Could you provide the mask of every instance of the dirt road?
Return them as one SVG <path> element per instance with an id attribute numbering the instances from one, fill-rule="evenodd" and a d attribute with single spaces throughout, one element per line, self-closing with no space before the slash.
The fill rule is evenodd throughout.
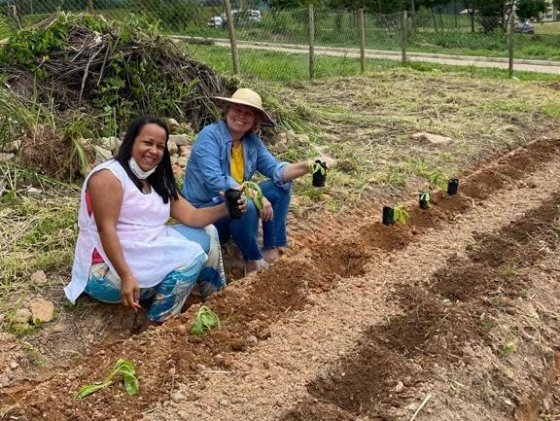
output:
<path id="1" fill-rule="evenodd" d="M 439 54 L 408 52 L 406 57 L 410 61 L 418 61 L 449 65 L 485 67 L 508 69 L 508 58 L 473 56 L 463 56 Z M 290 53 L 303 54 L 309 54 L 309 46 L 303 45 L 285 44 L 245 41 L 238 41 L 238 47 L 244 49 L 252 49 Z M 560 74 L 560 62 L 541 60 L 516 59 L 514 63 L 514 70 L 556 74 Z M 314 54 L 339 57 L 349 57 L 360 58 L 360 52 L 357 48 L 341 48 L 316 46 Z M 384 59 L 401 61 L 401 51 L 375 50 L 368 49 L 365 53 L 366 58 L 373 59 Z M 229 40 L 214 38 L 202 38 L 173 36 L 177 39 L 195 39 L 208 42 L 218 46 L 229 47 Z"/>

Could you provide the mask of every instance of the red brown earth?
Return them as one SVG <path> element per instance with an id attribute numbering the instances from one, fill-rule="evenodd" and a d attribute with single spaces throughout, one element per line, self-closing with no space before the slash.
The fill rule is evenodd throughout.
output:
<path id="1" fill-rule="evenodd" d="M 410 204 L 411 222 L 407 225 L 386 226 L 374 221 L 367 206 L 349 215 L 313 221 L 313 235 L 298 236 L 296 229 L 291 229 L 295 245 L 268 271 L 235 281 L 207 303 L 220 317 L 222 327 L 199 338 L 189 334 L 196 306 L 163 326 L 139 335 L 79 349 L 76 356 L 42 370 L 30 363 L 28 377 L 0 391 L 1 405 L 13 405 L 3 418 L 19 420 L 81 420 L 184 419 L 185 415 L 207 419 L 239 419 L 330 420 L 409 420 L 427 393 L 434 396 L 416 420 L 486 419 L 537 420 L 558 416 L 557 373 L 559 320 L 554 310 L 560 270 L 556 261 L 560 223 L 560 194 L 554 181 L 560 173 L 560 142 L 556 139 L 541 139 L 496 159 L 474 172 L 462 175 L 459 195 L 434 194 L 432 209 L 421 210 Z M 101 379 L 121 356 L 135 362 L 141 384 L 140 395 L 130 397 L 117 385 L 77 402 L 73 397 L 80 386 Z M 306 345 L 307 358 L 274 351 L 300 339 Z M 50 336 L 53 355 L 60 355 L 66 330 Z M 340 341 L 341 355 L 320 353 L 319 348 L 329 341 Z M 372 301 L 370 312 L 358 310 L 358 303 L 370 294 Z M 294 399 L 275 401 L 271 390 L 283 391 Z M 227 397 L 215 393 L 231 381 L 237 387 L 226 389 Z M 328 338 L 309 327 L 314 325 L 331 332 Z M 375 215 L 381 214 L 379 203 L 370 203 Z M 320 362 L 320 369 L 307 371 L 314 361 Z M 262 376 L 262 390 L 251 385 Z M 130 315 L 122 314 L 122 319 L 131 323 Z M 272 375 L 282 371 L 284 378 Z"/>

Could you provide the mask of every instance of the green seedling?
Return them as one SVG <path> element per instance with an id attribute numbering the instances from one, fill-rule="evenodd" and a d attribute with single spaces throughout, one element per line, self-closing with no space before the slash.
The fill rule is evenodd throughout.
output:
<path id="1" fill-rule="evenodd" d="M 219 318 L 216 314 L 206 306 L 201 306 L 198 311 L 194 322 L 191 331 L 191 333 L 197 336 L 201 336 L 204 330 L 210 330 L 215 327 L 220 330 L 220 322 Z"/>
<path id="2" fill-rule="evenodd" d="M 420 207 L 424 209 L 426 209 L 430 208 L 431 204 L 431 193 L 428 191 L 421 191 L 419 197 Z"/>
<path id="3" fill-rule="evenodd" d="M 264 196 L 260 187 L 257 183 L 249 181 L 245 181 L 242 185 L 242 190 L 246 196 L 252 200 L 257 208 L 257 209 L 261 210 L 263 207 L 263 202 Z"/>
<path id="4" fill-rule="evenodd" d="M 410 218 L 410 215 L 403 204 L 399 205 L 394 208 L 394 221 L 397 223 L 401 223 L 405 225 L 409 222 Z"/>
<path id="5" fill-rule="evenodd" d="M 326 176 L 326 168 L 319 162 L 314 162 L 311 166 L 312 174 L 319 172 L 324 176 L 325 174 Z"/>
<path id="6" fill-rule="evenodd" d="M 136 376 L 136 372 L 133 363 L 124 359 L 119 359 L 114 366 L 111 372 L 103 381 L 83 386 L 79 391 L 75 397 L 75 399 L 80 400 L 89 395 L 108 387 L 116 380 L 120 378 L 123 380 L 127 394 L 132 395 L 138 394 L 139 386 L 139 382 Z"/>
<path id="7" fill-rule="evenodd" d="M 500 357 L 505 358 L 506 358 L 513 354 L 517 352 L 517 347 L 515 343 L 513 342 L 508 342 L 500 347 L 498 351 Z"/>

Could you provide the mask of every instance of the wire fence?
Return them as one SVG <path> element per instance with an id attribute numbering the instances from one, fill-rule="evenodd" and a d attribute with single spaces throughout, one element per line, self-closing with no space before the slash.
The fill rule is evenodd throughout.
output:
<path id="1" fill-rule="evenodd" d="M 417 53 L 456 56 L 477 56 L 508 59 L 510 55 L 517 60 L 560 60 L 560 22 L 537 23 L 512 21 L 512 16 L 482 16 L 476 11 L 464 9 L 448 15 L 437 9 L 385 14 L 364 12 L 359 10 L 335 10 L 323 8 L 298 8 L 289 10 L 261 9 L 249 4 L 231 11 L 232 28 L 228 28 L 228 17 L 222 0 L 0 0 L 0 35 L 4 36 L 11 31 L 21 28 L 27 28 L 60 11 L 96 13 L 110 19 L 122 19 L 134 13 L 158 23 L 161 32 L 182 39 L 192 54 L 223 71 L 238 72 L 244 75 L 281 79 L 286 75 L 300 74 L 301 78 L 318 77 L 334 74 L 344 70 L 345 74 L 364 71 L 366 58 L 382 58 L 402 60 L 419 60 Z M 234 47 L 237 51 L 239 66 L 235 67 Z M 231 41 L 231 34 L 236 42 L 235 46 Z"/>

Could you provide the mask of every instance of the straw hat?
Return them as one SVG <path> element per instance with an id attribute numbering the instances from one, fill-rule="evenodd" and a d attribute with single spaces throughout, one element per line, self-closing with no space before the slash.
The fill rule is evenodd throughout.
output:
<path id="1" fill-rule="evenodd" d="M 258 111 L 260 114 L 264 123 L 268 123 L 273 124 L 273 121 L 271 117 L 262 107 L 262 100 L 259 94 L 252 90 L 247 88 L 241 88 L 236 90 L 230 98 L 217 96 L 212 98 L 217 101 L 218 101 L 244 105 L 252 108 Z"/>

